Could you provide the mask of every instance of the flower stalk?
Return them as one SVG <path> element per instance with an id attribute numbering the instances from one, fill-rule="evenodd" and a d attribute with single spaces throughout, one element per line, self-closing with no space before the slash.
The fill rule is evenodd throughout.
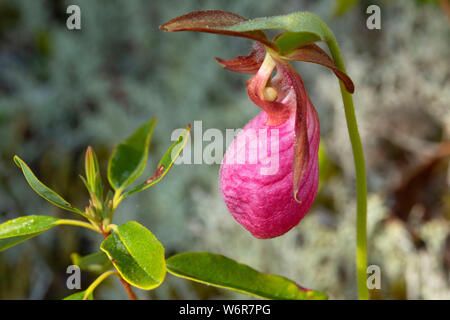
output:
<path id="1" fill-rule="evenodd" d="M 357 278 L 358 296 L 360 300 L 369 300 L 369 293 L 366 282 L 367 280 L 367 188 L 365 162 L 363 149 L 357 123 L 352 96 L 346 89 L 343 83 L 340 80 L 340 87 L 344 108 L 348 132 L 352 148 L 356 175 L 357 201 L 356 242 L 356 264 Z M 346 71 L 344 62 L 335 37 L 331 30 L 327 29 L 328 36 L 327 43 L 334 61 L 338 68 L 345 72 Z"/>

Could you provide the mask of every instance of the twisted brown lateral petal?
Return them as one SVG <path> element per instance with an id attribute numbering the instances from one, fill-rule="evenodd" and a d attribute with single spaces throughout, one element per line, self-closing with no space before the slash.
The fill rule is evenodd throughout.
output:
<path id="1" fill-rule="evenodd" d="M 294 139 L 294 150 L 293 173 L 294 199 L 301 204 L 302 199 L 298 197 L 298 192 L 307 172 L 310 156 L 314 157 L 313 161 L 317 161 L 317 150 L 314 154 L 310 154 L 310 143 L 318 145 L 319 135 L 319 127 L 317 114 L 304 87 L 303 81 L 296 71 L 289 65 L 285 65 L 284 68 L 285 77 L 290 79 L 291 84 L 295 93 L 296 103 L 296 107 Z M 314 126 L 317 127 L 309 142 L 308 133 L 308 126 L 313 125 L 312 123 L 308 124 L 307 115 L 308 108 L 314 115 Z M 280 62 L 278 65 L 284 66 Z"/>
<path id="2" fill-rule="evenodd" d="M 339 69 L 325 51 L 315 44 L 309 44 L 298 48 L 286 55 L 286 58 L 292 60 L 308 62 L 319 64 L 326 67 L 331 69 L 335 74 L 343 83 L 346 89 L 350 93 L 354 93 L 354 85 L 350 77 Z"/>
<path id="3" fill-rule="evenodd" d="M 259 69 L 264 59 L 265 53 L 265 49 L 260 43 L 256 42 L 253 47 L 251 53 L 247 56 L 239 56 L 233 59 L 223 59 L 216 57 L 216 61 L 223 67 L 228 70 L 240 73 L 251 74 L 255 74 Z"/>
<path id="4" fill-rule="evenodd" d="M 247 38 L 258 41 L 270 47 L 275 50 L 277 50 L 276 45 L 269 40 L 267 38 L 263 31 L 259 31 L 239 32 L 227 30 L 226 28 L 247 20 L 247 19 L 239 15 L 229 12 L 217 10 L 206 10 L 204 11 L 196 11 L 172 19 L 160 26 L 160 30 L 173 32 L 182 31 L 190 31 L 212 33 L 222 34 L 232 36 Z"/>

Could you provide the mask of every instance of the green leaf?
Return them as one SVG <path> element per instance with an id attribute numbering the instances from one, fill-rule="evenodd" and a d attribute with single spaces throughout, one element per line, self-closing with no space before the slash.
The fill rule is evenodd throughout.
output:
<path id="1" fill-rule="evenodd" d="M 85 157 L 85 167 L 86 179 L 83 179 L 90 193 L 94 194 L 97 201 L 103 199 L 103 193 L 101 179 L 100 171 L 97 157 L 92 147 L 90 145 L 87 149 Z"/>
<path id="2" fill-rule="evenodd" d="M 70 295 L 63 299 L 64 300 L 84 300 L 84 297 L 86 292 L 84 291 L 80 291 L 75 293 L 71 295 Z M 87 300 L 94 300 L 93 295 L 94 294 L 90 293 Z"/>
<path id="3" fill-rule="evenodd" d="M 98 160 L 94 151 L 92 147 L 89 146 L 86 151 L 85 158 L 85 170 L 87 181 L 91 189 L 91 191 L 96 189 L 94 188 L 95 184 L 96 176 L 99 171 L 99 167 Z"/>
<path id="4" fill-rule="evenodd" d="M 125 197 L 135 193 L 146 189 L 160 181 L 171 168 L 174 162 L 179 155 L 186 144 L 187 143 L 191 127 L 188 125 L 186 129 L 184 129 L 176 141 L 172 145 L 165 154 L 158 164 L 157 169 L 152 177 L 141 184 L 134 187 L 122 195 Z"/>
<path id="5" fill-rule="evenodd" d="M 17 156 L 14 156 L 14 163 L 21 168 L 26 179 L 28 183 L 32 188 L 35 192 L 48 201 L 61 208 L 66 210 L 81 214 L 83 214 L 82 212 L 74 207 L 54 191 L 49 188 L 41 182 L 36 177 L 26 163 Z"/>
<path id="6" fill-rule="evenodd" d="M 2 251 L 31 238 L 32 238 L 53 227 L 57 225 L 57 223 L 60 219 L 48 216 L 30 215 L 10 220 L 0 225 L 0 251 Z"/>
<path id="7" fill-rule="evenodd" d="M 128 283 L 141 289 L 148 290 L 155 288 L 163 282 L 166 273 L 166 269 L 163 246 L 153 234 L 147 229 L 135 221 L 130 221 L 120 226 L 103 241 L 100 248 L 106 253 L 120 274 Z"/>
<path id="8" fill-rule="evenodd" d="M 280 50 L 281 54 L 285 54 L 295 49 L 308 44 L 322 40 L 320 36 L 314 33 L 306 32 L 285 32 L 279 36 L 275 42 Z"/>
<path id="9" fill-rule="evenodd" d="M 112 187 L 116 190 L 122 190 L 128 186 L 140 176 L 144 170 L 146 165 L 150 140 L 154 129 L 156 125 L 157 119 L 152 119 L 136 130 L 132 135 L 116 146 L 110 158 L 108 166 L 108 179 Z"/>
<path id="10" fill-rule="evenodd" d="M 302 289 L 294 282 L 286 278 L 275 275 L 261 273 L 246 265 L 237 262 L 224 256 L 205 252 L 186 252 L 170 257 L 167 261 L 167 268 L 169 272 L 176 276 L 203 283 L 227 289 L 268 299 L 287 299 L 294 300 L 317 299 L 327 299 L 326 295 L 318 291 Z"/>
<path id="11" fill-rule="evenodd" d="M 324 22 L 319 17 L 312 13 L 308 12 L 298 12 L 280 16 L 257 18 L 239 23 L 225 29 L 238 32 L 244 32 L 271 29 L 279 29 L 287 31 L 287 33 L 279 37 L 275 42 L 282 53 L 286 52 L 294 48 L 311 42 L 320 40 L 327 41 L 329 34 L 328 28 Z"/>
<path id="12" fill-rule="evenodd" d="M 325 39 L 325 35 L 323 27 L 324 22 L 315 14 L 308 12 L 296 12 L 291 14 L 268 17 L 263 17 L 247 20 L 226 28 L 230 30 L 241 32 L 270 29 L 279 29 L 291 32 L 307 32 L 314 33 Z"/>
<path id="13" fill-rule="evenodd" d="M 113 268 L 113 266 L 107 255 L 103 252 L 99 252 L 91 254 L 85 256 L 81 256 L 77 253 L 71 254 L 71 259 L 73 264 L 78 266 L 81 270 L 96 273 L 102 273 L 109 269 Z"/>

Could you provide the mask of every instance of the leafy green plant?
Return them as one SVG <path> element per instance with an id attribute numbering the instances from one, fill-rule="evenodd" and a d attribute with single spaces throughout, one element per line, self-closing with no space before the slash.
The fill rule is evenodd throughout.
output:
<path id="1" fill-rule="evenodd" d="M 65 300 L 94 300 L 93 292 L 102 281 L 112 275 L 116 276 L 122 283 L 130 299 L 137 299 L 131 287 L 149 290 L 157 288 L 164 281 L 167 271 L 175 276 L 268 299 L 326 299 L 326 295 L 318 291 L 305 289 L 294 282 L 283 277 L 259 272 L 224 256 L 205 252 L 189 252 L 178 254 L 166 259 L 163 246 L 150 230 L 135 221 L 130 221 L 120 225 L 113 224 L 114 213 L 122 200 L 132 194 L 146 189 L 160 181 L 168 172 L 189 138 L 190 126 L 185 129 L 161 159 L 152 177 L 139 184 L 132 186 L 145 170 L 151 137 L 156 124 L 156 119 L 152 119 L 140 127 L 129 137 L 116 146 L 109 160 L 107 173 L 109 183 L 112 189 L 105 193 L 97 158 L 91 146 L 87 148 L 85 162 L 85 176 L 80 176 L 90 194 L 89 205 L 83 210 L 76 208 L 57 193 L 41 182 L 23 160 L 16 155 L 13 160 L 22 170 L 26 180 L 33 190 L 46 200 L 63 209 L 80 215 L 85 220 L 65 219 L 40 215 L 29 215 L 5 222 L 0 225 L 0 252 L 36 236 L 58 225 L 70 225 L 87 228 L 104 236 L 98 251 L 83 257 L 76 253 L 71 254 L 72 263 L 84 271 L 100 274 L 96 280 L 86 289 L 68 296 Z"/>

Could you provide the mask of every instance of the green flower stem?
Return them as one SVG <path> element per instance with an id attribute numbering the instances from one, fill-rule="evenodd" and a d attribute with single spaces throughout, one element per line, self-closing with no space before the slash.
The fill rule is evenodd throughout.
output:
<path id="1" fill-rule="evenodd" d="M 345 114 L 349 136 L 352 146 L 356 175 L 357 199 L 357 208 L 356 265 L 357 273 L 358 295 L 360 300 L 369 300 L 369 294 L 366 282 L 367 278 L 367 189 L 365 163 L 363 150 L 357 124 L 352 96 L 345 88 L 342 82 L 340 82 L 340 88 L 344 105 Z M 345 66 L 335 37 L 331 30 L 326 27 L 327 35 L 327 43 L 336 66 L 343 71 L 346 72 Z"/>
<path id="2" fill-rule="evenodd" d="M 63 219 L 59 220 L 54 224 L 59 225 L 70 225 L 83 227 L 88 228 L 97 232 L 100 232 L 97 228 L 90 224 L 86 222 L 76 220 L 66 219 Z"/>
<path id="3" fill-rule="evenodd" d="M 108 277 L 111 275 L 116 274 L 116 272 L 112 270 L 108 271 L 107 271 L 100 275 L 85 291 L 85 296 L 84 294 L 83 300 L 87 300 L 90 294 L 92 294 L 98 285 Z"/>

